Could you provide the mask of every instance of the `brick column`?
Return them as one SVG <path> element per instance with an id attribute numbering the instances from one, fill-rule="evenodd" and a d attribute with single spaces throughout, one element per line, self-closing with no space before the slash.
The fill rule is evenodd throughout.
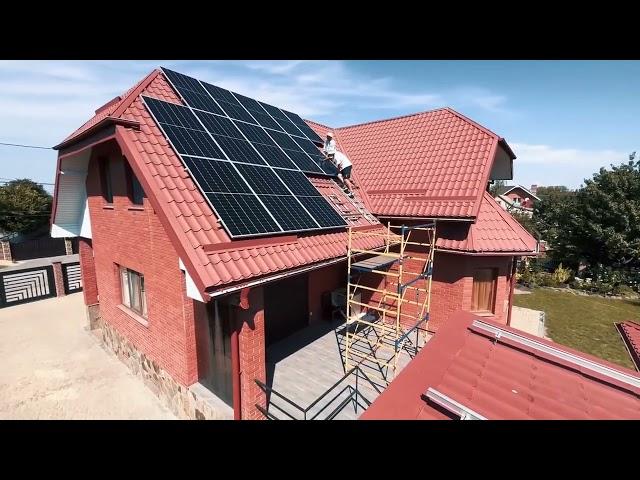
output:
<path id="1" fill-rule="evenodd" d="M 57 295 L 59 297 L 66 296 L 64 285 L 64 280 L 62 270 L 62 266 L 61 262 L 52 262 L 54 274 L 55 284 Z"/>
<path id="2" fill-rule="evenodd" d="M 72 255 L 73 253 L 73 251 L 71 239 L 67 238 L 64 239 L 65 243 L 65 254 L 68 255 Z"/>
<path id="3" fill-rule="evenodd" d="M 83 284 L 83 292 L 85 304 L 87 308 L 87 314 L 90 329 L 94 329 L 100 327 L 100 319 L 98 291 L 95 267 L 92 244 L 92 240 L 80 237 L 79 240 L 79 254 L 82 280 Z"/>
<path id="4" fill-rule="evenodd" d="M 248 298 L 248 309 L 243 309 L 242 306 L 235 307 L 238 321 L 239 335 L 239 347 L 241 382 L 241 403 L 242 419 L 263 419 L 264 417 L 255 406 L 257 404 L 266 408 L 266 394 L 255 382 L 255 378 L 266 383 L 266 358 L 263 291 L 262 287 L 251 289 Z"/>
<path id="5" fill-rule="evenodd" d="M 0 244 L 0 260 L 11 261 L 12 261 L 12 256 L 11 252 L 10 243 L 6 241 L 1 241 Z"/>

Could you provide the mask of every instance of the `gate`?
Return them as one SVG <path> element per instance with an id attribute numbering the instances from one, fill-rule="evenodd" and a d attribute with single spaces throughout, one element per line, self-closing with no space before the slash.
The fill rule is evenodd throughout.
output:
<path id="1" fill-rule="evenodd" d="M 82 291 L 82 283 L 80 266 L 79 261 L 75 263 L 61 264 L 62 270 L 63 282 L 66 295 L 67 294 Z"/>
<path id="2" fill-rule="evenodd" d="M 55 280 L 54 279 L 53 266 L 49 265 L 48 266 L 38 267 L 15 271 L 11 271 L 4 273 L 0 272 L 0 308 L 21 304 L 56 296 Z"/>
<path id="3" fill-rule="evenodd" d="M 65 238 L 41 238 L 39 239 L 29 240 L 22 242 L 11 243 L 11 252 L 13 260 L 28 260 L 32 259 L 66 255 Z"/>

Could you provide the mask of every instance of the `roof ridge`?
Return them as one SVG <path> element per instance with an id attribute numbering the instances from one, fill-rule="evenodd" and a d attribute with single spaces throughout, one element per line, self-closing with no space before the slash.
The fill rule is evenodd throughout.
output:
<path id="1" fill-rule="evenodd" d="M 351 125 L 348 125 L 341 127 L 333 129 L 338 131 L 362 126 L 396 120 L 417 116 L 425 114 L 434 113 L 439 111 L 448 110 L 448 107 L 440 107 L 435 109 L 423 111 L 382 119 L 375 120 Z"/>
<path id="2" fill-rule="evenodd" d="M 462 114 L 453 109 L 449 107 L 445 107 L 443 108 L 458 117 L 462 120 L 465 121 L 483 132 L 499 140 L 505 140 L 494 132 Z"/>
<path id="3" fill-rule="evenodd" d="M 303 119 L 303 121 L 315 124 L 316 125 L 325 128 L 329 130 L 334 130 L 333 128 L 329 126 L 318 122 L 313 120 L 307 119 Z"/>

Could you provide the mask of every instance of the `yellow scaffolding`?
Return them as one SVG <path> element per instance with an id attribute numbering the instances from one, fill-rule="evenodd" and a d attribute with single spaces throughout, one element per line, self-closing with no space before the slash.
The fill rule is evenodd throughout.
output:
<path id="1" fill-rule="evenodd" d="M 390 382 L 397 373 L 399 355 L 404 352 L 412 358 L 427 340 L 436 231 L 435 223 L 411 226 L 387 224 L 387 233 L 375 235 L 384 237 L 385 245 L 374 250 L 353 247 L 359 236 L 369 237 L 373 234 L 369 231 L 359 231 L 349 227 L 348 246 L 348 266 L 344 363 L 347 372 L 356 365 L 363 366 L 367 363 L 376 365 L 378 375 L 372 375 L 386 383 Z M 409 338 L 415 331 L 415 343 Z M 367 285 L 372 279 L 375 286 Z"/>

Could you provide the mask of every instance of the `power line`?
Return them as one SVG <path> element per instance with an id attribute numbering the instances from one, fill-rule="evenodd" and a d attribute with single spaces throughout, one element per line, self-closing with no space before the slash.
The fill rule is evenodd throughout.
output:
<path id="1" fill-rule="evenodd" d="M 36 146 L 31 145 L 17 144 L 4 142 L 0 142 L 0 145 L 7 146 L 19 147 L 24 148 L 45 149 L 49 150 L 53 149 L 52 147 Z"/>

